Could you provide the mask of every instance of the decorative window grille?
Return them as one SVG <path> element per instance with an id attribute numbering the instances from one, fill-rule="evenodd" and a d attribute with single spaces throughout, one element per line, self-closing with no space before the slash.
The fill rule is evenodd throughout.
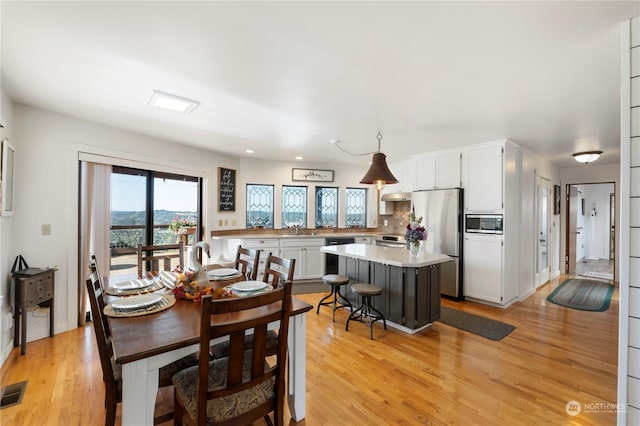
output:
<path id="1" fill-rule="evenodd" d="M 316 192 L 315 196 L 316 204 L 316 228 L 325 227 L 338 227 L 338 188 L 334 187 L 316 187 Z"/>
<path id="2" fill-rule="evenodd" d="M 247 213 L 246 224 L 246 228 L 274 228 L 274 223 L 273 219 L 274 215 L 274 185 L 269 185 L 247 184 L 246 189 L 247 198 L 246 209 Z"/>
<path id="3" fill-rule="evenodd" d="M 303 227 L 307 227 L 307 186 L 282 186 L 282 228 L 295 227 L 293 226 Z"/>
<path id="4" fill-rule="evenodd" d="M 345 223 L 347 227 L 366 227 L 366 210 L 367 190 L 363 188 L 346 188 L 346 195 L 345 218 Z"/>

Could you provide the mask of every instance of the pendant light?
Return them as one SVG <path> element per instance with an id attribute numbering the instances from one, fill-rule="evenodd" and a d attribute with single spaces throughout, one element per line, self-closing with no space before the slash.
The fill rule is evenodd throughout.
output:
<path id="1" fill-rule="evenodd" d="M 377 190 L 382 190 L 386 184 L 394 184 L 399 182 L 389 169 L 386 162 L 386 155 L 380 151 L 380 145 L 382 137 L 381 133 L 379 131 L 377 135 L 378 143 L 378 151 L 373 154 L 371 164 L 365 175 L 361 180 L 360 183 L 365 184 L 374 184 Z"/>

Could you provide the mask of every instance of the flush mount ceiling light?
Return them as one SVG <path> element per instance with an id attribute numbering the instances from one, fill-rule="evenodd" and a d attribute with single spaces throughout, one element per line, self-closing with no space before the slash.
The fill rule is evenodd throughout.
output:
<path id="1" fill-rule="evenodd" d="M 155 107 L 169 110 L 182 113 L 191 113 L 199 104 L 199 102 L 186 98 L 154 90 L 147 104 Z"/>
<path id="2" fill-rule="evenodd" d="M 594 161 L 598 159 L 602 153 L 602 151 L 587 151 L 585 152 L 575 153 L 571 155 L 575 158 L 576 162 L 577 161 L 581 163 L 587 164 Z"/>
<path id="3" fill-rule="evenodd" d="M 381 190 L 388 184 L 394 184 L 399 182 L 389 169 L 386 163 L 386 155 L 380 151 L 380 147 L 382 136 L 381 132 L 378 132 L 377 136 L 378 142 L 378 151 L 361 154 L 353 154 L 345 150 L 339 146 L 340 140 L 331 141 L 333 144 L 344 152 L 350 155 L 360 155 L 358 156 L 373 154 L 372 160 L 369 168 L 365 176 L 361 179 L 360 183 L 365 184 L 373 184 L 377 190 Z"/>

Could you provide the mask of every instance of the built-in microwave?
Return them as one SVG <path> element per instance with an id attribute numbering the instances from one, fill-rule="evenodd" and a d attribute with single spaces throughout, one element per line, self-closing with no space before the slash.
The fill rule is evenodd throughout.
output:
<path id="1" fill-rule="evenodd" d="M 465 227 L 465 231 L 469 233 L 496 234 L 503 234 L 503 215 L 499 214 L 466 214 Z"/>

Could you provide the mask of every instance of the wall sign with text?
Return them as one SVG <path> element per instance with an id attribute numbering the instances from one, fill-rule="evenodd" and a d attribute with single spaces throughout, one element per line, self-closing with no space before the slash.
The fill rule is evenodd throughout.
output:
<path id="1" fill-rule="evenodd" d="M 232 169 L 228 169 L 219 167 L 219 204 L 218 211 L 235 211 L 235 195 L 236 171 Z"/>
<path id="2" fill-rule="evenodd" d="M 329 182 L 333 182 L 334 178 L 334 170 L 307 169 L 293 168 L 292 171 L 292 181 L 308 181 Z"/>

